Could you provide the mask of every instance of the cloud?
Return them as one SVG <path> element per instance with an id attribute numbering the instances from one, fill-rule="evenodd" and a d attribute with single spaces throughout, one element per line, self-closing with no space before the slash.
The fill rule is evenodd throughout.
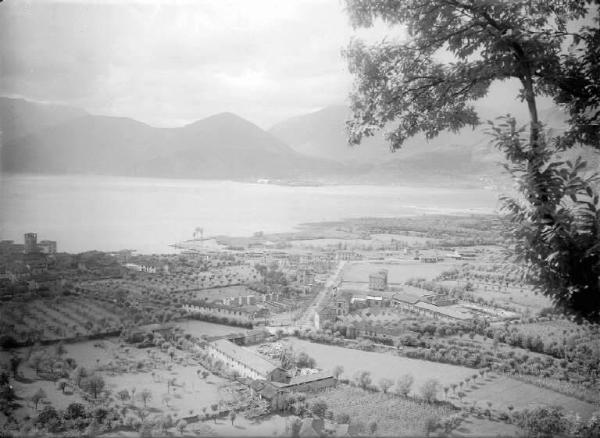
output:
<path id="1" fill-rule="evenodd" d="M 340 52 L 354 34 L 341 1 L 305 0 L 197 0 L 191 1 L 130 0 L 124 1 L 21 0 L 0 2 L 0 94 L 24 96 L 36 100 L 66 102 L 96 113 L 131 117 L 156 126 L 176 126 L 223 111 L 235 112 L 265 128 L 285 118 L 346 100 L 352 81 Z M 365 38 L 378 39 L 387 33 L 382 26 L 361 33 Z"/>
<path id="2" fill-rule="evenodd" d="M 348 92 L 350 79 L 339 51 L 352 35 L 341 2 L 260 0 L 246 1 L 179 1 L 78 2 L 65 0 L 51 2 L 29 1 L 4 3 L 0 17 L 0 48 L 2 52 L 0 93 L 17 94 L 40 100 L 61 101 L 83 106 L 90 111 L 131 117 L 162 126 L 191 121 L 225 110 L 235 112 L 267 127 L 283 118 L 303 111 L 343 100 Z"/>

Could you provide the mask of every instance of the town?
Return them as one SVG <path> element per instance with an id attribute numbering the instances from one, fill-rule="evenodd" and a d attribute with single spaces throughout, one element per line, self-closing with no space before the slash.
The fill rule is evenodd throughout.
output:
<path id="1" fill-rule="evenodd" d="M 60 242 L 38 240 L 35 233 L 24 234 L 24 244 L 0 241 L 1 271 L 2 423 L 7 431 L 18 434 L 84 432 L 109 436 L 124 432 L 216 435 L 347 436 L 381 435 L 428 436 L 513 435 L 531 431 L 530 417 L 550 415 L 584 431 L 597 426 L 600 353 L 597 325 L 576 325 L 555 312 L 549 300 L 535 293 L 526 276 L 502 257 L 498 218 L 491 216 L 431 216 L 414 218 L 352 220 L 302 225 L 295 232 L 269 235 L 259 232 L 250 237 L 202 237 L 176 243 L 177 253 L 147 256 L 130 250 L 73 254 L 59 252 Z"/>

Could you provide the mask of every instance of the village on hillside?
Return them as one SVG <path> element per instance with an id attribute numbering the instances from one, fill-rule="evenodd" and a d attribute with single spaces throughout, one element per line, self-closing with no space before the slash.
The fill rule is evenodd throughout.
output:
<path id="1" fill-rule="evenodd" d="M 217 236 L 176 243 L 179 254 L 141 255 L 134 251 L 70 253 L 59 252 L 60 242 L 38 241 L 35 232 L 24 235 L 24 243 L 0 241 L 2 382 L 0 423 L 9 434 L 95 434 L 106 436 L 194 435 L 325 436 L 449 436 L 514 435 L 528 432 L 532 415 L 558 417 L 584 428 L 598 419 L 600 350 L 597 325 L 576 325 L 555 312 L 547 299 L 535 293 L 525 274 L 503 259 L 498 219 L 490 216 L 431 216 L 415 218 L 367 219 L 305 225 L 292 233 L 238 237 Z"/>

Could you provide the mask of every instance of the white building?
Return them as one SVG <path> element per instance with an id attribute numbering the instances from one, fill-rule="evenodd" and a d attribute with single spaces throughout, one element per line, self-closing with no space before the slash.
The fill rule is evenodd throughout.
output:
<path id="1" fill-rule="evenodd" d="M 209 343 L 207 348 L 210 356 L 214 359 L 223 361 L 227 367 L 236 371 L 243 377 L 254 379 L 277 380 L 278 382 L 282 378 L 287 379 L 287 372 L 276 365 L 261 357 L 251 351 L 237 345 L 225 339 L 221 339 Z"/>

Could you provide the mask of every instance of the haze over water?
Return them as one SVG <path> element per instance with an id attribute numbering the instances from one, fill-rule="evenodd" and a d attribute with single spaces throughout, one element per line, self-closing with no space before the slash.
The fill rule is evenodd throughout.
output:
<path id="1" fill-rule="evenodd" d="M 397 186 L 347 185 L 308 187 L 297 187 L 224 181 L 153 179 L 95 176 L 53 176 L 5 175 L 0 177 L 0 239 L 9 239 L 21 242 L 25 232 L 38 232 L 38 239 L 58 240 L 58 251 L 77 252 L 95 249 L 102 250 L 135 249 L 143 253 L 160 253 L 173 252 L 169 244 L 191 238 L 195 227 L 204 227 L 205 237 L 220 234 L 247 236 L 257 231 L 272 232 L 292 231 L 299 223 L 325 221 L 363 217 L 387 217 L 442 213 L 493 213 L 497 206 L 497 193 L 481 189 L 435 188 Z"/>

